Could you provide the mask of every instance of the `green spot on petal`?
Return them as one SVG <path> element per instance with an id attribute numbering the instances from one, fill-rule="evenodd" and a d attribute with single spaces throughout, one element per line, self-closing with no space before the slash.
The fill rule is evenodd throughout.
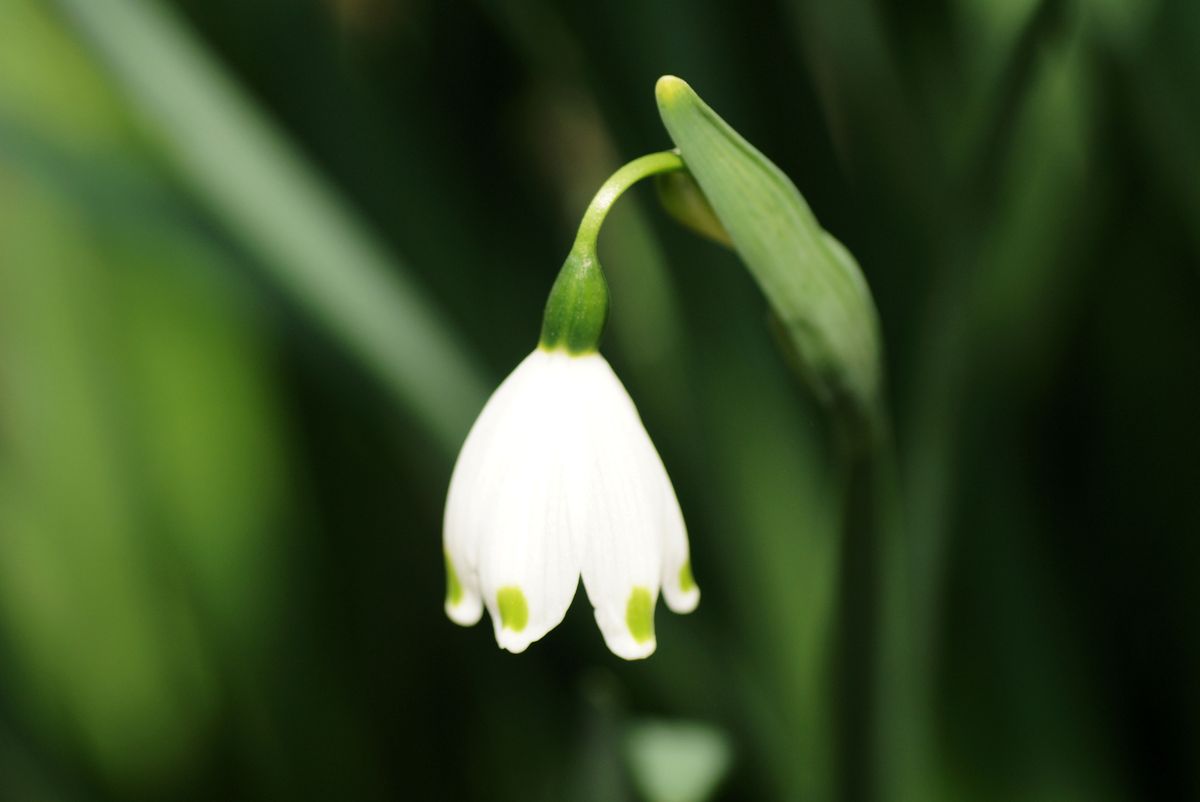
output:
<path id="1" fill-rule="evenodd" d="M 502 626 L 515 632 L 521 632 L 526 626 L 528 622 L 528 606 L 524 595 L 520 588 L 515 586 L 508 586 L 500 589 L 497 594 L 497 600 Z"/>
<path id="2" fill-rule="evenodd" d="M 697 587 L 696 586 L 689 560 L 684 562 L 679 572 L 678 578 L 680 589 L 684 592 L 688 592 Z"/>
<path id="3" fill-rule="evenodd" d="M 446 597 L 448 602 L 452 605 L 457 605 L 461 600 L 463 596 L 463 590 L 452 563 L 448 555 L 445 555 L 446 581 Z"/>
<path id="4" fill-rule="evenodd" d="M 635 587 L 631 593 L 627 604 L 626 621 L 628 629 L 636 642 L 643 643 L 654 637 L 654 624 L 653 620 L 654 606 L 654 601 L 648 589 L 641 587 Z"/>

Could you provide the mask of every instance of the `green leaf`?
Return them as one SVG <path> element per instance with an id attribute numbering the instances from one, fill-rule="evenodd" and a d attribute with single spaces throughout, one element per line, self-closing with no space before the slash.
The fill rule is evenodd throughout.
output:
<path id="1" fill-rule="evenodd" d="M 57 0 L 118 82 L 191 192 L 273 273 L 275 279 L 349 347 L 409 408 L 449 455 L 456 449 L 487 395 L 482 371 L 409 273 L 395 260 L 287 140 L 258 110 L 164 4 L 117 0 Z"/>
<path id="2" fill-rule="evenodd" d="M 707 106 L 685 82 L 670 75 L 660 79 L 656 89 L 660 114 L 685 163 L 790 338 L 814 392 L 826 403 L 871 418 L 877 414 L 881 389 L 880 345 L 877 315 L 866 283 L 851 254 L 821 227 L 791 180 Z"/>
<path id="3" fill-rule="evenodd" d="M 175 550 L 174 525 L 199 521 L 172 498 L 147 496 L 147 486 L 162 487 L 172 466 L 146 453 L 158 447 L 164 409 L 149 402 L 144 383 L 124 380 L 132 362 L 129 345 L 162 335 L 143 328 L 143 309 L 130 309 L 121 294 L 125 266 L 140 249 L 121 246 L 78 214 L 70 198 L 13 174 L 0 188 L 0 306 L 0 430 L 6 434 L 0 462 L 0 624 L 4 642 L 6 684 L 23 712 L 59 754 L 87 756 L 88 765 L 114 787 L 137 796 L 184 772 L 211 735 L 219 706 L 216 667 Z M 259 476 L 249 486 L 202 499 L 224 526 L 241 524 L 237 505 L 256 506 Z M 231 404 L 217 416 L 181 415 L 201 439 L 210 440 L 244 411 Z M 218 393 L 226 388 L 200 359 L 174 367 Z M 223 330 L 233 360 L 246 359 L 235 326 Z M 185 336 L 193 321 L 176 313 L 170 337 Z M 135 302 L 149 306 L 162 299 L 146 285 Z M 156 256 L 178 260 L 183 253 L 166 243 Z M 260 466 L 238 437 L 239 457 Z M 224 593 L 241 591 L 236 582 L 224 582 Z M 225 535 L 207 528 L 197 539 Z"/>

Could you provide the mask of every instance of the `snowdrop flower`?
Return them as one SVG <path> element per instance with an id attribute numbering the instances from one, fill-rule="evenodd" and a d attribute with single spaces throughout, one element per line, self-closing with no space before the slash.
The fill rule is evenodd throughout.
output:
<path id="1" fill-rule="evenodd" d="M 672 484 L 625 388 L 596 348 L 607 317 L 607 287 L 599 265 L 585 248 L 583 255 L 573 251 L 551 291 L 540 342 L 492 395 L 467 437 L 451 478 L 444 519 L 444 542 L 447 576 L 446 614 L 459 625 L 474 625 L 487 607 L 499 647 L 518 654 L 561 622 L 575 595 L 580 577 L 608 648 L 622 659 L 643 659 L 655 651 L 654 612 L 660 589 L 670 610 L 690 613 L 699 602 L 699 590 L 692 578 L 686 529 Z"/>

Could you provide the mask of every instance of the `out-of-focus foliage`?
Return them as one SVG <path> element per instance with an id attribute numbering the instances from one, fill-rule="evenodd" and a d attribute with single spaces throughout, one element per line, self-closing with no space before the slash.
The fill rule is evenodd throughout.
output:
<path id="1" fill-rule="evenodd" d="M 641 721 L 631 724 L 625 738 L 625 749 L 634 781 L 644 797 L 655 802 L 701 802 L 712 795 L 731 760 L 731 750 L 727 738 L 712 728 L 690 722 L 666 721 Z"/>
<path id="2" fill-rule="evenodd" d="M 544 300 L 590 194 L 622 161 L 670 146 L 653 98 L 657 77 L 679 74 L 794 181 L 823 225 L 856 255 L 879 307 L 912 588 L 917 694 L 898 734 L 918 738 L 923 799 L 1145 800 L 1200 797 L 1200 632 L 1194 621 L 1200 583 L 1200 50 L 1200 6 L 1188 0 L 990 0 L 595 3 L 399 0 L 104 0 L 0 0 L 0 799 L 638 799 L 673 793 L 666 766 L 731 759 L 712 799 L 810 799 L 813 766 L 833 767 L 844 796 L 870 792 L 861 766 L 829 762 L 880 735 L 854 716 L 813 744 L 836 694 L 864 686 L 854 659 L 870 636 L 831 627 L 830 609 L 847 572 L 861 576 L 864 555 L 839 548 L 840 483 L 824 419 L 775 348 L 761 296 L 732 254 L 677 227 L 645 187 L 616 207 L 599 244 L 613 296 L 606 352 L 625 380 L 677 486 L 705 599 L 693 617 L 659 617 L 660 652 L 642 665 L 612 659 L 578 603 L 562 626 L 519 658 L 498 651 L 485 628 L 456 629 L 441 616 L 440 516 L 455 439 L 485 390 L 535 344 Z M 106 7 L 167 20 L 175 40 L 119 38 L 87 12 Z"/>

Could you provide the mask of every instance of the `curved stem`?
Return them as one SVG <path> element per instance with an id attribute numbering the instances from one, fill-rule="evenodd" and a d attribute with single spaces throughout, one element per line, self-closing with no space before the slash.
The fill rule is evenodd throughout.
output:
<path id="1" fill-rule="evenodd" d="M 657 175 L 684 169 L 684 162 L 676 151 L 664 151 L 646 155 L 633 160 L 621 167 L 608 178 L 595 195 L 584 213 L 572 251 L 594 252 L 600 229 L 609 211 L 617 199 L 629 188 L 640 180 Z"/>
<path id="2" fill-rule="evenodd" d="M 597 350 L 607 322 L 609 295 L 606 281 L 596 253 L 599 232 L 609 211 L 617 199 L 631 186 L 644 178 L 683 169 L 684 164 L 678 153 L 667 151 L 642 156 L 624 165 L 608 178 L 594 197 L 584 214 L 573 246 L 558 274 L 547 301 L 538 347 L 548 350 L 562 349 L 571 354 L 587 354 Z"/>

